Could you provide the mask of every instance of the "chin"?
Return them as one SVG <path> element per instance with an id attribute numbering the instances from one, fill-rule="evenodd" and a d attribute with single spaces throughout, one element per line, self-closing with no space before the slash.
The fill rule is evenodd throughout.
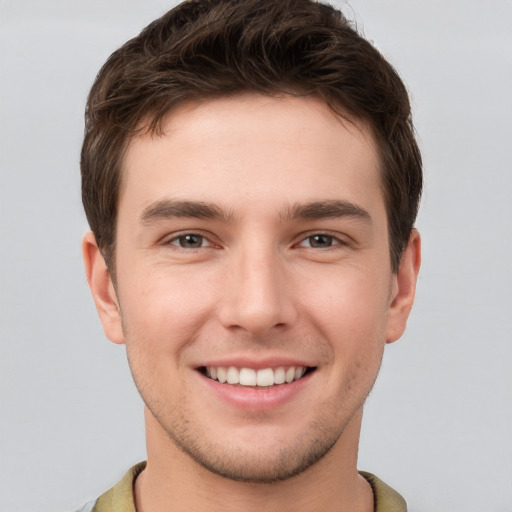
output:
<path id="1" fill-rule="evenodd" d="M 325 456 L 335 443 L 335 441 L 328 445 L 309 447 L 308 451 L 282 448 L 268 457 L 255 455 L 252 450 L 248 453 L 241 450 L 232 451 L 222 457 L 214 456 L 210 453 L 205 454 L 191 451 L 187 454 L 211 473 L 230 480 L 248 483 L 275 483 L 294 477 L 307 470 Z"/>
<path id="2" fill-rule="evenodd" d="M 240 438 L 235 435 L 226 435 L 220 440 L 207 439 L 209 433 L 180 432 L 173 429 L 165 429 L 167 435 L 176 447 L 201 466 L 213 474 L 233 481 L 251 483 L 275 483 L 295 477 L 315 465 L 333 448 L 343 432 L 344 427 L 328 430 L 317 424 L 305 427 L 305 433 L 286 437 L 280 436 L 269 443 L 273 436 L 268 430 L 264 433 L 251 430 L 254 434 Z M 210 432 L 217 430 L 213 426 Z"/>

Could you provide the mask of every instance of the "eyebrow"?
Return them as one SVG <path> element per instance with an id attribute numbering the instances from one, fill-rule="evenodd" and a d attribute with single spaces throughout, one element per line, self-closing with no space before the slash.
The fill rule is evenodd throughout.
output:
<path id="1" fill-rule="evenodd" d="M 176 200 L 165 198 L 156 201 L 144 209 L 140 218 L 141 224 L 150 224 L 158 220 L 174 218 L 216 219 L 228 222 L 234 220 L 234 215 L 224 210 L 214 203 L 195 201 Z M 365 209 L 353 203 L 343 200 L 330 200 L 305 203 L 297 203 L 287 208 L 281 217 L 286 221 L 298 219 L 309 220 L 328 218 L 353 217 L 371 224 L 371 216 Z"/>
<path id="2" fill-rule="evenodd" d="M 159 199 L 144 209 L 140 218 L 141 224 L 149 224 L 157 220 L 173 218 L 188 218 L 211 219 L 219 219 L 225 221 L 232 221 L 233 215 L 223 210 L 218 206 L 212 203 L 196 201 L 184 201 L 169 199 Z"/>
<path id="3" fill-rule="evenodd" d="M 332 218 L 351 217 L 371 224 L 372 219 L 369 213 L 361 207 L 351 202 L 343 200 L 329 200 L 327 201 L 319 201 L 307 203 L 297 203 L 288 208 L 285 213 L 284 218 L 287 220 L 301 219 L 310 220 L 326 218 Z"/>

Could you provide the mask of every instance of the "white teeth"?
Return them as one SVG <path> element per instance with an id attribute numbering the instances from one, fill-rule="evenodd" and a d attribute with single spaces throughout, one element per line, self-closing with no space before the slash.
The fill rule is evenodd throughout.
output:
<path id="1" fill-rule="evenodd" d="M 241 385 L 248 386 L 255 386 L 257 383 L 257 375 L 255 370 L 254 369 L 246 368 L 242 368 L 240 371 L 239 378 L 239 382 Z"/>
<path id="2" fill-rule="evenodd" d="M 220 368 L 217 368 L 217 378 L 220 383 L 224 383 L 227 381 L 226 370 L 226 369 L 222 367 L 218 367 Z M 213 378 L 214 378 L 210 368 L 210 374 L 213 380 Z"/>
<path id="3" fill-rule="evenodd" d="M 285 373 L 285 379 L 286 383 L 289 383 L 293 381 L 295 377 L 295 367 L 291 367 L 287 369 Z"/>
<path id="4" fill-rule="evenodd" d="M 239 382 L 239 371 L 237 368 L 233 367 L 229 367 L 227 371 L 227 383 L 230 384 L 238 384 Z"/>
<path id="5" fill-rule="evenodd" d="M 268 369 L 264 369 L 258 370 L 257 375 L 257 385 L 260 386 L 270 386 L 274 385 L 274 373 L 272 369 L 270 368 L 266 368 Z"/>
<path id="6" fill-rule="evenodd" d="M 277 384 L 283 384 L 285 381 L 285 369 L 282 367 L 278 367 L 274 372 L 274 383 Z"/>
<path id="7" fill-rule="evenodd" d="M 217 380 L 221 383 L 226 383 L 234 385 L 268 387 L 286 383 L 290 383 L 303 377 L 306 371 L 306 367 L 299 366 L 268 368 L 257 370 L 250 368 L 239 368 L 231 366 L 232 367 L 206 367 L 206 373 L 212 380 Z"/>

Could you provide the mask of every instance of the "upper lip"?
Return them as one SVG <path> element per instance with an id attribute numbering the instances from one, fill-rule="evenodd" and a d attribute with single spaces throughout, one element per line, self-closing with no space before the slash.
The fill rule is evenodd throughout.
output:
<path id="1" fill-rule="evenodd" d="M 297 366 L 308 367 L 312 367 L 317 366 L 306 361 L 291 357 L 273 357 L 257 358 L 253 356 L 238 356 L 236 357 L 214 359 L 209 359 L 204 361 L 197 365 L 197 368 L 206 367 L 229 367 L 259 369 Z"/>

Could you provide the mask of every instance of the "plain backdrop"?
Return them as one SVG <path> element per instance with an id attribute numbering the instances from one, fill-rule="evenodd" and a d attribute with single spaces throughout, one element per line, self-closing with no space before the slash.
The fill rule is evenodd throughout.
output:
<path id="1" fill-rule="evenodd" d="M 424 256 L 415 307 L 405 337 L 387 348 L 381 374 L 367 405 L 360 449 L 360 468 L 374 472 L 405 495 L 413 512 L 510 512 L 512 505 L 512 8 L 511 0 L 467 1 L 355 0 L 337 4 L 397 68 L 411 91 L 419 142 L 424 156 L 426 186 L 418 225 L 423 237 Z M 0 510 L 12 512 L 39 511 L 69 511 L 113 485 L 131 465 L 145 457 L 142 404 L 131 380 L 123 349 L 105 340 L 84 278 L 79 242 L 87 227 L 80 201 L 78 166 L 86 95 L 99 68 L 111 52 L 174 4 L 164 0 L 0 0 L 0 436 Z"/>

